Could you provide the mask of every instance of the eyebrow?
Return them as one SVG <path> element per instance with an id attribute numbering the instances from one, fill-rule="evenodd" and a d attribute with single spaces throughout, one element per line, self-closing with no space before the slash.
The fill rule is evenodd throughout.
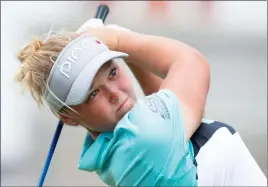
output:
<path id="1" fill-rule="evenodd" d="M 111 60 L 107 62 L 98 70 L 103 69 L 104 73 L 105 72 L 111 67 L 113 63 L 112 64 L 112 60 Z M 93 81 L 89 90 L 92 90 L 90 89 L 94 88 L 95 82 Z"/>

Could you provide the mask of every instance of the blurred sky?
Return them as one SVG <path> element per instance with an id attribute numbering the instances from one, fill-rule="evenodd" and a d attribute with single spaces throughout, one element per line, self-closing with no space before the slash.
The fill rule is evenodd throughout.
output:
<path id="1" fill-rule="evenodd" d="M 267 1 L 216 1 L 212 2 L 186 1 L 150 2 L 140 1 L 109 1 L 110 13 L 105 22 L 118 24 L 136 31 L 166 36 L 181 40 L 195 47 L 205 55 L 211 66 L 211 86 L 206 109 L 206 116 L 211 118 L 229 123 L 239 131 L 250 151 L 267 176 Z M 1 185 L 36 185 L 57 121 L 47 108 L 39 110 L 28 92 L 22 96 L 20 87 L 13 80 L 14 73 L 19 64 L 15 57 L 18 49 L 35 36 L 40 36 L 43 32 L 47 32 L 51 26 L 57 30 L 64 28 L 68 30 L 75 30 L 88 19 L 95 15 L 96 8 L 99 2 L 79 1 L 18 1 L 6 2 L 1 1 L 1 179 Z M 45 185 L 103 185 L 95 174 L 77 171 L 77 163 L 80 150 L 84 137 L 85 131 L 80 128 L 65 127 L 62 134 Z M 130 73 L 135 84 L 136 93 L 141 97 L 141 91 Z"/>

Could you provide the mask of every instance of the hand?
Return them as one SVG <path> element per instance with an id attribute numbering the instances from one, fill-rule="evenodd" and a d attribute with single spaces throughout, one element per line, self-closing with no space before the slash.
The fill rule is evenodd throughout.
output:
<path id="1" fill-rule="evenodd" d="M 118 30 L 127 31 L 131 31 L 131 30 L 115 24 L 109 24 L 104 27 L 106 27 Z"/>
<path id="2" fill-rule="evenodd" d="M 104 25 L 102 20 L 100 19 L 99 19 L 94 18 L 90 19 L 83 24 L 76 32 L 79 33 L 83 32 L 89 29 L 90 28 L 103 27 Z"/>
<path id="3" fill-rule="evenodd" d="M 87 30 L 89 28 L 105 27 L 103 26 L 110 28 L 118 30 L 130 31 L 130 30 L 121 26 L 114 24 L 109 24 L 105 26 L 102 21 L 101 19 L 93 18 L 91 19 L 90 19 L 83 24 L 76 32 L 83 32 Z"/>
<path id="4" fill-rule="evenodd" d="M 101 41 L 111 50 L 116 51 L 118 49 L 118 45 L 119 37 L 121 31 L 120 31 L 113 29 L 105 27 L 91 27 L 86 31 L 83 33 L 88 34 L 89 34 Z"/>
<path id="5" fill-rule="evenodd" d="M 116 50 L 118 45 L 118 36 L 120 32 L 125 31 L 130 31 L 130 30 L 123 27 L 119 26 L 115 24 L 109 24 L 105 26 L 104 25 L 101 19 L 92 18 L 85 22 L 76 32 L 83 33 L 89 33 L 93 36 L 97 38 L 101 41 L 111 50 Z"/>

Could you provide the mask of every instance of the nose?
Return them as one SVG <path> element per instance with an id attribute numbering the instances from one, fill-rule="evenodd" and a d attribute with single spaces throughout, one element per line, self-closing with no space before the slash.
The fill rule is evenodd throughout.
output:
<path id="1" fill-rule="evenodd" d="M 119 100 L 120 94 L 120 90 L 116 89 L 118 88 L 112 87 L 111 86 L 107 88 L 107 89 L 109 96 L 109 101 L 112 103 L 117 103 Z"/>

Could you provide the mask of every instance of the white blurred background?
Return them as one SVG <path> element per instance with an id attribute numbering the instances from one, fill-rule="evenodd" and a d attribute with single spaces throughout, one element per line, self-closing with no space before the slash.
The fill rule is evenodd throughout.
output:
<path id="1" fill-rule="evenodd" d="M 176 1 L 147 2 L 143 1 L 135 2 L 113 1 L 108 3 L 110 7 L 110 13 L 105 23 L 114 23 L 139 32 L 161 35 L 181 40 L 195 47 L 205 55 L 211 65 L 211 86 L 206 109 L 206 117 L 222 121 L 234 126 L 241 136 L 262 170 L 267 175 L 267 2 L 249 1 L 215 1 Z M 94 17 L 99 1 L 89 2 L 85 1 L 55 2 L 44 1 L 34 2 L 5 2 L 1 2 L 1 180 L 1 186 L 36 186 L 57 123 L 57 119 L 46 108 L 39 110 L 28 92 L 22 96 L 20 87 L 14 80 L 13 76 L 19 64 L 15 56 L 19 49 L 35 36 L 40 36 L 43 32 L 47 32 L 52 24 L 57 29 L 65 28 L 71 30 L 75 30 L 89 18 Z M 78 158 L 84 137 L 85 131 L 81 128 L 64 127 L 45 182 L 45 186 L 94 186 L 103 184 L 94 173 L 83 172 L 77 169 Z M 138 86 L 135 90 L 142 96 Z"/>

